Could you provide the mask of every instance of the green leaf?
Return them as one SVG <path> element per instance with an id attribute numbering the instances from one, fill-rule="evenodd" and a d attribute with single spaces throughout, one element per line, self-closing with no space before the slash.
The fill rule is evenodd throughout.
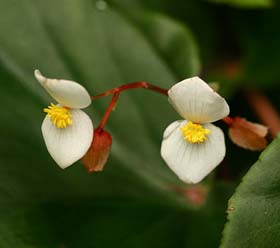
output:
<path id="1" fill-rule="evenodd" d="M 279 165 L 280 159 L 280 136 L 278 136 L 261 155 L 259 159 L 251 168 L 244 178 L 242 182 L 230 200 L 228 206 L 228 223 L 227 223 L 224 231 L 224 235 L 221 247 L 228 248 L 232 248 L 236 247 L 240 248 L 251 247 L 278 247 L 280 243 L 279 232 L 280 228 L 279 215 L 279 207 L 280 199 L 279 195 L 280 185 L 280 169 Z"/>
<path id="2" fill-rule="evenodd" d="M 210 247 L 217 246 L 222 228 L 225 205 L 231 189 L 224 185 L 204 185 L 210 191 L 203 206 L 194 206 L 183 193 L 186 188 L 168 168 L 160 157 L 160 145 L 163 131 L 170 122 L 180 118 L 168 103 L 167 97 L 143 90 L 128 92 L 121 95 L 120 100 L 106 127 L 112 135 L 113 141 L 112 153 L 103 173 L 88 174 L 81 164 L 77 163 L 65 170 L 61 170 L 52 160 L 47 152 L 42 137 L 40 127 L 44 114 L 41 110 L 52 100 L 35 80 L 33 74 L 34 69 L 38 68 L 48 77 L 71 79 L 83 84 L 93 95 L 123 83 L 142 80 L 167 88 L 183 77 L 189 77 L 198 73 L 199 61 L 191 32 L 169 18 L 155 14 L 152 19 L 155 36 L 150 28 L 144 28 L 139 24 L 133 22 L 129 16 L 110 5 L 104 10 L 94 1 L 86 0 L 50 0 L 10 1 L 0 0 L 1 22 L 0 43 L 0 102 L 4 109 L 0 116 L 0 247 L 40 248 L 49 247 L 144 247 L 168 247 L 172 244 L 180 246 Z M 93 102 L 92 106 L 86 110 L 96 127 L 109 101 L 101 99 Z M 171 46 L 172 41 L 178 45 L 178 62 Z"/>
<path id="3" fill-rule="evenodd" d="M 231 5 L 231 6 L 243 8 L 265 8 L 273 6 L 273 1 L 271 0 L 207 0 L 214 3 L 215 3 Z"/>
<path id="4" fill-rule="evenodd" d="M 153 204 L 149 204 L 135 200 L 133 201 L 126 201 L 123 199 L 96 199 L 93 201 L 86 199 L 74 202 L 66 202 L 46 203 L 42 205 L 34 206 L 35 205 L 16 207 L 9 209 L 1 208 L 0 237 L 0 241 L 1 247 L 45 248 L 46 247 L 113 247 L 111 246 L 128 248 L 133 247 L 139 247 L 167 248 L 176 245 L 180 247 L 210 247 L 217 246 L 220 236 L 219 231 L 222 227 L 224 219 L 223 220 L 224 205 L 219 203 L 228 197 L 229 191 L 219 189 L 221 185 L 217 187 L 213 187 L 206 203 L 202 208 L 197 208 L 189 209 L 165 205 L 163 201 Z M 212 234 L 216 232 L 216 236 Z"/>
<path id="5" fill-rule="evenodd" d="M 163 60 L 169 66 L 170 70 L 174 72 L 179 78 L 184 78 L 188 75 L 194 75 L 193 71 L 194 72 L 199 73 L 200 69 L 200 64 L 198 59 L 198 51 L 194 40 L 191 32 L 188 28 L 181 24 L 161 14 L 158 14 L 146 12 L 142 12 L 136 13 L 130 17 L 139 28 L 146 36 L 150 43 L 150 44 L 154 46 L 155 51 L 161 54 Z"/>
<path id="6" fill-rule="evenodd" d="M 212 64 L 216 49 L 218 52 L 220 48 L 218 45 L 219 40 L 218 35 L 219 30 L 216 19 L 216 13 L 213 12 L 213 8 L 206 2 L 202 1 L 192 0 L 185 1 L 179 0 L 135 0 L 131 1 L 127 0 L 108 0 L 108 2 L 127 15 L 132 17 L 140 13 L 153 11 L 170 17 L 184 25 L 187 30 L 190 29 L 195 36 L 195 40 L 199 49 L 199 54 L 203 64 L 204 65 Z"/>

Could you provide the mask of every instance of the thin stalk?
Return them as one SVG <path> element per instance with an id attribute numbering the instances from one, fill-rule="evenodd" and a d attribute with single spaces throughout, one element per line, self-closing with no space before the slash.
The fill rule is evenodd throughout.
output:
<path id="1" fill-rule="evenodd" d="M 117 93 L 121 93 L 122 91 L 134 89 L 141 88 L 147 89 L 164 95 L 168 95 L 168 90 L 148 83 L 146 82 L 133 82 L 135 83 L 131 83 L 125 84 L 120 86 L 109 90 L 97 95 L 91 97 L 92 99 L 93 100 L 110 95 Z"/>
<path id="2" fill-rule="evenodd" d="M 104 127 L 112 111 L 116 105 L 117 101 L 118 101 L 119 95 L 120 92 L 115 92 L 110 102 L 102 119 L 99 125 L 98 129 L 102 130 Z"/>

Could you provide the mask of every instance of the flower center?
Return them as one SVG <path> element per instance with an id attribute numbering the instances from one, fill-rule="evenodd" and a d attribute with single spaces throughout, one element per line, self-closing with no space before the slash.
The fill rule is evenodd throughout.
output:
<path id="1" fill-rule="evenodd" d="M 190 121 L 187 124 L 180 128 L 180 129 L 185 140 L 186 140 L 190 143 L 202 143 L 208 139 L 207 136 L 208 135 L 210 134 L 210 130 L 208 129 L 203 128 L 202 125 L 198 124 L 196 124 Z"/>
<path id="2" fill-rule="evenodd" d="M 49 108 L 44 108 L 44 111 L 51 120 L 56 127 L 61 128 L 65 128 L 69 125 L 72 125 L 72 115 L 68 108 L 60 106 L 54 105 L 52 102 L 51 105 L 47 107 Z"/>

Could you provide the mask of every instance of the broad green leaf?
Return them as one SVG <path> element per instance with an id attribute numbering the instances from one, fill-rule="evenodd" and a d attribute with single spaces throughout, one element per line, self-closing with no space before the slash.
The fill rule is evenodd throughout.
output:
<path id="1" fill-rule="evenodd" d="M 163 39 L 162 46 L 166 40 L 165 36 L 170 33 L 168 26 L 172 24 L 171 22 L 167 23 L 167 17 L 164 22 L 156 20 L 157 15 L 149 16 L 148 14 L 151 10 L 155 11 L 159 14 L 171 17 L 175 20 L 179 21 L 181 25 L 176 26 L 178 30 L 182 29 L 177 35 L 169 36 L 176 45 L 184 44 L 184 38 L 179 35 L 181 33 L 190 31 L 195 35 L 194 39 L 196 44 L 199 49 L 199 55 L 203 70 L 203 77 L 208 80 L 219 81 L 221 94 L 225 96 L 231 96 L 240 88 L 240 84 L 237 84 L 235 78 L 225 75 L 224 68 L 228 61 L 224 61 L 227 57 L 231 58 L 231 52 L 236 56 L 235 52 L 228 51 L 233 42 L 227 34 L 231 34 L 231 30 L 225 35 L 221 26 L 225 26 L 226 30 L 230 29 L 228 21 L 222 20 L 223 25 L 221 25 L 221 12 L 219 7 L 214 8 L 207 1 L 187 0 L 189 1 L 176 0 L 172 1 L 166 0 L 136 0 L 132 1 L 126 0 L 108 0 L 108 2 L 117 8 L 132 20 L 138 19 L 137 16 L 141 16 L 146 14 L 146 18 L 142 18 L 142 25 L 140 20 L 136 21 L 155 38 L 156 37 Z M 171 67 L 178 66 L 182 60 L 190 59 L 183 56 L 179 57 L 175 46 L 172 46 L 174 60 L 177 60 L 175 64 L 171 63 Z M 160 36 L 154 31 L 155 25 L 166 31 Z M 184 73 L 185 68 L 182 68 Z"/>
<path id="2" fill-rule="evenodd" d="M 163 201 L 153 204 L 144 203 L 143 201 L 118 199 L 95 199 L 94 201 L 86 198 L 79 201 L 71 202 L 67 202 L 46 203 L 42 205 L 18 206 L 12 209 L 0 208 L 1 212 L 0 233 L 0 243 L 2 247 L 44 248 L 51 247 L 81 247 L 85 248 L 92 247 L 122 247 L 126 248 L 137 247 L 169 248 L 174 246 L 185 247 L 213 247 L 218 245 L 220 236 L 219 231 L 222 227 L 224 221 L 223 214 L 225 205 L 220 202 L 224 202 L 228 196 L 230 191 L 221 189 L 221 185 L 211 188 L 211 192 L 205 205 L 201 208 L 195 208 L 187 210 L 183 207 L 173 207 L 165 205 Z M 212 234 L 217 231 L 216 235 Z"/>
<path id="3" fill-rule="evenodd" d="M 221 247 L 227 248 L 266 247 L 279 247 L 280 241 L 279 235 L 280 225 L 279 219 L 280 215 L 279 208 L 280 196 L 279 198 L 280 182 L 280 169 L 279 165 L 280 161 L 280 136 L 278 136 L 261 155 L 259 159 L 251 168 L 242 181 L 242 182 L 230 200 L 228 206 L 228 222 L 225 228 Z"/>
<path id="4" fill-rule="evenodd" d="M 221 4 L 226 4 L 237 7 L 246 8 L 265 8 L 270 7 L 273 5 L 273 1 L 271 0 L 208 0 L 208 1 Z"/>
<path id="5" fill-rule="evenodd" d="M 108 2 L 132 18 L 136 15 L 144 11 L 148 12 L 152 11 L 169 16 L 176 20 L 181 22 L 181 24 L 186 26 L 195 36 L 195 40 L 199 48 L 199 54 L 202 60 L 203 65 L 212 65 L 215 54 L 220 48 L 218 45 L 219 30 L 218 26 L 220 22 L 216 20 L 216 14 L 208 3 L 203 1 L 191 0 L 186 1 L 180 0 L 132 0 L 134 1 L 126 0 L 108 0 Z"/>
<path id="6" fill-rule="evenodd" d="M 1 23 L 0 42 L 0 102 L 3 108 L 0 118 L 0 247 L 38 248 L 51 247 L 168 247 L 172 244 L 180 246 L 206 247 L 217 246 L 222 228 L 225 205 L 230 189 L 223 185 L 204 186 L 210 191 L 205 204 L 200 207 L 194 207 L 184 195 L 178 193 L 175 189 L 185 190 L 186 185 L 182 184 L 163 162 L 159 153 L 162 134 L 165 128 L 170 122 L 180 118 L 168 103 L 166 97 L 142 90 L 123 93 L 117 106 L 106 127 L 111 132 L 113 139 L 112 154 L 103 172 L 89 175 L 79 162 L 65 170 L 61 170 L 52 160 L 47 152 L 41 134 L 40 127 L 44 114 L 41 110 L 52 100 L 35 80 L 33 74 L 34 69 L 39 68 L 45 76 L 75 80 L 84 85 L 93 95 L 123 83 L 142 80 L 167 88 L 183 77 L 188 77 L 198 74 L 199 62 L 195 45 L 190 31 L 171 19 L 157 14 L 153 15 L 153 26 L 156 35 L 152 34 L 153 30 L 144 28 L 133 22 L 130 17 L 113 6 L 109 5 L 104 9 L 94 1 L 86 0 L 77 1 L 73 0 L 49 1 L 38 0 L 20 1 L 13 0 L 9 1 L 0 0 Z M 97 126 L 109 100 L 101 100 L 95 101 L 87 111 Z M 168 45 L 174 38 L 177 43 L 180 65 L 176 64 L 174 52 Z M 167 26 L 169 33 L 164 33 Z M 164 44 L 159 37 L 164 37 Z"/>
<path id="7" fill-rule="evenodd" d="M 133 15 L 132 17 L 135 22 L 146 35 L 150 42 L 159 53 L 162 54 L 162 59 L 169 65 L 170 69 L 176 73 L 180 78 L 185 78 L 185 75 L 191 75 L 193 71 L 200 72 L 200 64 L 198 60 L 198 54 L 195 43 L 192 36 L 190 31 L 184 26 L 170 19 L 159 14 L 149 14 L 144 12 L 137 15 Z"/>

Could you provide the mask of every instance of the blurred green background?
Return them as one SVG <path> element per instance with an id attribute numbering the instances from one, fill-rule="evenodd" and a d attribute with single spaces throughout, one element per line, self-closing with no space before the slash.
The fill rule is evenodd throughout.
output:
<path id="1" fill-rule="evenodd" d="M 280 43 L 280 6 L 276 1 L 264 0 L 111 0 L 105 1 L 97 0 L 0 0 L 0 101 L 2 108 L 0 119 L 0 248 L 27 248 L 150 247 L 154 248 L 183 247 L 280 247 L 279 196 L 280 185 L 279 156 L 280 142 L 277 138 L 244 178 L 230 204 L 228 212 L 233 212 L 222 239 L 229 199 L 243 176 L 257 159 L 259 154 L 240 149 L 227 140 L 227 154 L 224 162 L 199 186 L 185 185 L 171 172 L 161 158 L 160 147 L 163 131 L 168 124 L 180 118 L 169 104 L 165 96 L 142 90 L 123 93 L 106 127 L 113 137 L 113 144 L 110 158 L 103 172 L 88 174 L 82 164 L 78 162 L 65 170 L 61 170 L 51 158 L 45 147 L 40 128 L 44 115 L 42 111 L 52 100 L 34 79 L 33 71 L 38 68 L 48 77 L 69 79 L 81 83 L 94 95 L 121 84 L 137 81 L 144 81 L 166 88 L 185 78 L 198 75 L 209 82 L 220 82 L 220 91 L 227 99 L 231 107 L 231 114 L 245 117 L 253 121 L 259 121 L 246 101 L 243 91 L 255 88 L 266 94 L 279 111 Z M 95 100 L 86 111 L 97 126 L 110 99 Z M 227 134 L 224 124 L 219 124 L 223 128 Z"/>

